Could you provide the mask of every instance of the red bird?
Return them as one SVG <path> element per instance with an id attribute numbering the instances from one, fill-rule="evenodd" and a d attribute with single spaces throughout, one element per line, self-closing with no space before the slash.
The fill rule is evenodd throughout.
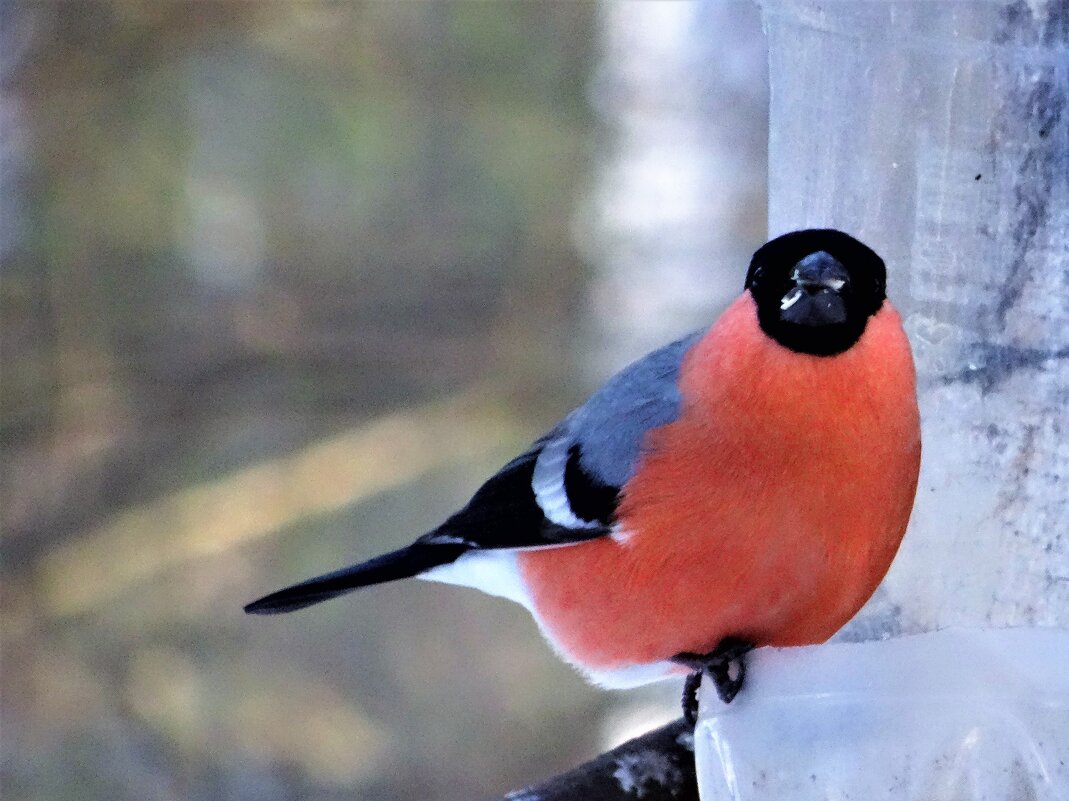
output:
<path id="1" fill-rule="evenodd" d="M 597 684 L 626 688 L 689 671 L 683 709 L 693 721 L 699 677 L 707 670 L 723 700 L 729 702 L 744 683 L 744 654 L 753 647 L 815 644 L 827 640 L 861 608 L 883 578 L 901 542 L 910 514 L 918 479 L 920 439 L 913 361 L 899 315 L 885 297 L 885 264 L 870 248 L 842 232 L 826 229 L 792 232 L 768 242 L 753 255 L 742 293 L 710 328 L 669 344 L 625 368 L 548 433 L 487 481 L 458 513 L 405 548 L 276 592 L 245 607 L 257 614 L 292 611 L 368 585 L 414 576 L 478 588 L 524 604 L 556 651 Z"/>

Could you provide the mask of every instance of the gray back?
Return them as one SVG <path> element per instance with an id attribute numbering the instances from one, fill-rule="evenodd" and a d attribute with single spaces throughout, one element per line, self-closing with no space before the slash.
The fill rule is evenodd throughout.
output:
<path id="1" fill-rule="evenodd" d="M 561 437 L 580 445 L 580 466 L 594 478 L 607 485 L 622 487 L 631 476 L 638 459 L 646 432 L 673 421 L 679 416 L 681 397 L 677 383 L 681 363 L 688 350 L 706 332 L 702 329 L 648 354 L 617 373 L 582 405 L 572 412 L 559 428 Z"/>

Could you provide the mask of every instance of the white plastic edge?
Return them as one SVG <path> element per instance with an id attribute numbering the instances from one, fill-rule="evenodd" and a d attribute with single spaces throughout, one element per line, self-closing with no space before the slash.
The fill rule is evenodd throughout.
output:
<path id="1" fill-rule="evenodd" d="M 702 689 L 700 718 L 694 736 L 700 797 L 705 801 L 799 801 L 903 799 L 930 801 L 1069 801 L 1069 630 L 1020 628 L 1004 630 L 951 629 L 878 642 L 836 643 L 803 648 L 762 649 L 750 655 L 746 686 L 731 705 L 722 704 L 708 683 Z"/>

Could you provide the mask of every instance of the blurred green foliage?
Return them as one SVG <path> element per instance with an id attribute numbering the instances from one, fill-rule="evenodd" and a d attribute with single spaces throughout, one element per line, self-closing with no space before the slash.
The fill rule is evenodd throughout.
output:
<path id="1" fill-rule="evenodd" d="M 592 121 L 585 98 L 594 46 L 594 6 L 584 3 L 165 3 L 114 1 L 4 6 L 4 44 L 18 45 L 2 79 L 6 124 L 19 128 L 18 172 L 5 189 L 24 211 L 24 223 L 5 252 L 0 279 L 0 522 L 3 526 L 2 784 L 4 799 L 466 799 L 492 795 L 573 764 L 594 750 L 596 711 L 605 703 L 551 656 L 519 609 L 469 592 L 423 585 L 384 589 L 295 618 L 253 622 L 240 615 L 240 605 L 263 590 L 403 542 L 435 521 L 584 389 L 568 375 L 585 272 L 570 243 L 569 224 L 590 172 Z M 114 561 L 117 575 L 172 542 L 182 522 L 152 510 L 189 486 L 225 486 L 229 475 L 339 435 L 391 410 L 406 411 L 474 385 L 488 385 L 515 417 L 499 425 L 500 442 L 412 476 L 347 507 L 288 518 L 298 522 L 174 563 L 76 613 L 58 613 L 44 570 L 64 548 Z M 133 508 L 158 515 L 130 534 L 115 523 Z M 300 498 L 261 498 L 262 504 L 301 503 Z"/>

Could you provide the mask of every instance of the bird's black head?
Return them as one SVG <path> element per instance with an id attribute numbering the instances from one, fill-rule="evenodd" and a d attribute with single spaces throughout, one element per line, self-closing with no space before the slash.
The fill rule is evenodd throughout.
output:
<path id="1" fill-rule="evenodd" d="M 831 356 L 848 350 L 863 334 L 869 317 L 879 310 L 885 298 L 886 272 L 884 262 L 875 252 L 851 236 L 833 229 L 809 229 L 786 234 L 770 241 L 755 252 L 746 279 L 746 286 L 756 301 L 759 324 L 766 334 L 793 351 L 822 356 Z"/>

